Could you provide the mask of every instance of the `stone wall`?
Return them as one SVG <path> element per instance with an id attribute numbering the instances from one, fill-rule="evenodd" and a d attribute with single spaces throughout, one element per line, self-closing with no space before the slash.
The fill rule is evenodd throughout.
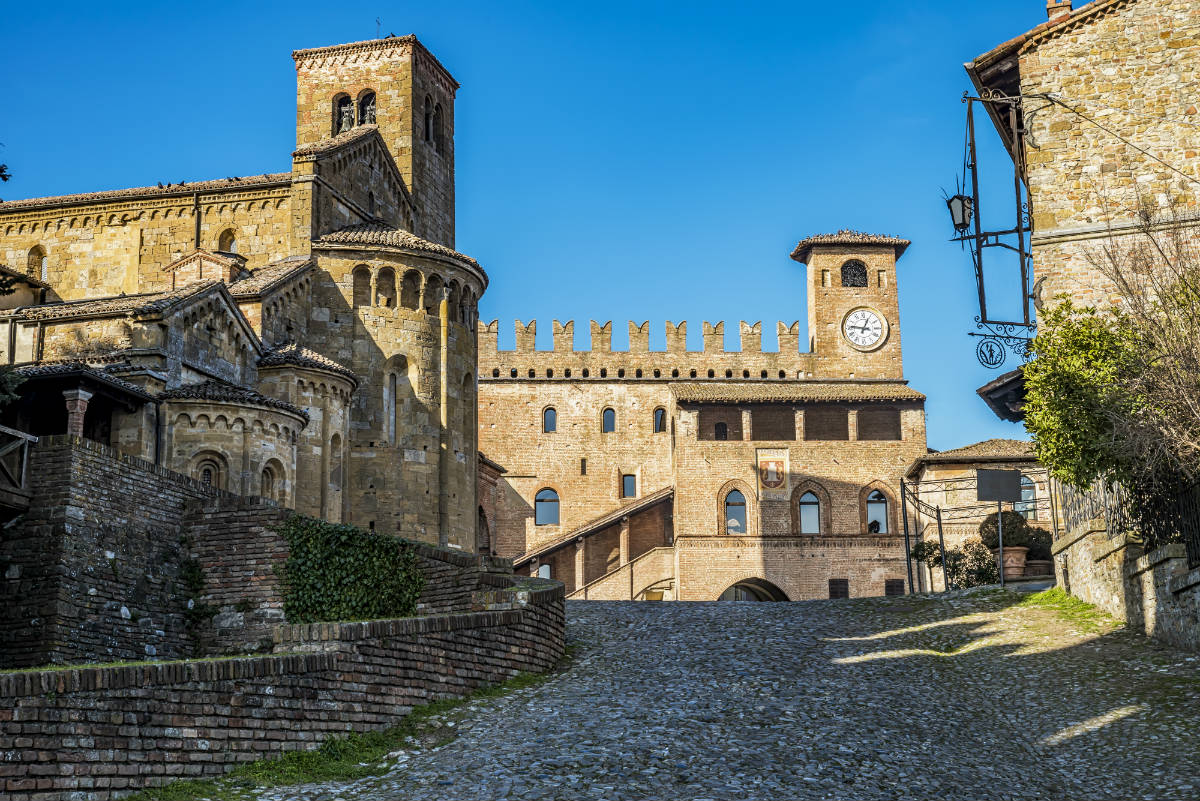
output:
<path id="1" fill-rule="evenodd" d="M 1189 570 L 1184 545 L 1172 544 L 1144 554 L 1139 543 L 1124 536 L 1110 538 L 1105 530 L 1094 523 L 1071 535 L 1060 538 L 1053 546 L 1057 584 L 1073 595 L 1124 621 L 1128 627 L 1180 647 L 1200 651 L 1200 567 Z"/>
<path id="2" fill-rule="evenodd" d="M 0 674 L 0 754 L 0 787 L 9 801 L 106 800 L 126 790 L 159 785 L 176 779 L 218 776 L 238 764 L 296 749 L 311 749 L 331 735 L 395 725 L 415 706 L 436 699 L 464 695 L 483 685 L 500 682 L 521 671 L 544 672 L 563 655 L 564 636 L 562 587 L 554 582 L 526 579 L 524 588 L 477 594 L 483 611 L 395 620 L 279 627 L 274 638 L 277 655 L 224 660 Z"/>

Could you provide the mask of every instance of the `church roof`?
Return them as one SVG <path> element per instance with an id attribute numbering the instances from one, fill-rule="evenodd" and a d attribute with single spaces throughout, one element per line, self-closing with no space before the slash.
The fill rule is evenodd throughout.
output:
<path id="1" fill-rule="evenodd" d="M 202 281 L 171 291 L 117 296 L 28 306 L 1 312 L 0 316 L 11 316 L 29 320 L 48 320 L 87 317 L 106 317 L 111 316 L 152 314 L 164 312 L 173 306 L 217 285 L 218 281 Z"/>
<path id="2" fill-rule="evenodd" d="M 57 196 L 24 199 L 0 202 L 0 213 L 17 209 L 46 206 L 71 205 L 146 197 L 184 195 L 224 189 L 255 188 L 276 184 L 285 185 L 291 182 L 291 172 L 255 176 L 173 184 L 153 187 L 141 187 Z"/>
<path id="3" fill-rule="evenodd" d="M 371 222 L 352 225 L 325 235 L 314 241 L 314 245 L 378 245 L 394 247 L 406 250 L 441 255 L 462 261 L 478 269 L 479 265 L 475 260 L 448 247 L 419 238 L 410 232 L 381 222 Z"/>
<path id="4" fill-rule="evenodd" d="M 1026 461 L 1035 462 L 1037 458 L 1030 441 L 994 438 L 958 448 L 945 451 L 932 451 L 916 459 L 906 471 L 906 475 L 912 475 L 918 472 L 921 467 L 928 464 L 940 464 L 1004 462 L 1017 462 Z"/>
<path id="5" fill-rule="evenodd" d="M 751 383 L 701 382 L 673 384 L 673 390 L 678 402 L 726 404 L 749 403 L 792 403 L 846 401 L 922 401 L 926 396 L 900 382 L 886 382 L 856 381 L 836 382 L 800 381 L 783 383 L 759 382 Z"/>
<path id="6" fill-rule="evenodd" d="M 892 246 L 895 250 L 895 258 L 899 259 L 911 243 L 909 240 L 893 236 L 872 234 L 844 229 L 835 233 L 813 235 L 801 240 L 791 254 L 791 258 L 801 263 L 807 264 L 813 248 L 821 246 Z"/>
<path id="7" fill-rule="evenodd" d="M 92 379 L 144 400 L 153 400 L 153 396 L 137 385 L 120 378 L 101 368 L 93 366 L 81 361 L 64 361 L 24 365 L 14 368 L 13 372 L 23 380 L 78 376 Z"/>
<path id="8" fill-rule="evenodd" d="M 201 383 L 185 385 L 161 392 L 158 397 L 163 400 L 204 400 L 242 405 L 250 405 L 278 409 L 300 416 L 307 422 L 309 418 L 308 412 L 293 404 L 263 395 L 254 390 L 210 379 Z"/>
<path id="9" fill-rule="evenodd" d="M 30 275 L 8 267 L 0 263 L 0 275 L 7 276 L 26 283 L 37 288 L 47 289 L 51 288 L 49 284 L 45 283 Z"/>
<path id="10" fill-rule="evenodd" d="M 229 284 L 229 291 L 234 297 L 239 299 L 258 296 L 272 289 L 279 284 L 308 269 L 313 263 L 310 256 L 290 256 L 249 271 L 250 276 Z"/>
<path id="11" fill-rule="evenodd" d="M 304 145 L 294 151 L 293 156 L 314 155 L 334 150 L 378 131 L 378 126 L 373 124 L 360 124 L 335 136 Z"/>
<path id="12" fill-rule="evenodd" d="M 264 354 L 258 361 L 259 367 L 267 367 L 292 365 L 312 369 L 328 371 L 344 376 L 357 384 L 358 380 L 354 372 L 321 354 L 303 347 L 296 343 L 290 343 L 278 347 Z"/>

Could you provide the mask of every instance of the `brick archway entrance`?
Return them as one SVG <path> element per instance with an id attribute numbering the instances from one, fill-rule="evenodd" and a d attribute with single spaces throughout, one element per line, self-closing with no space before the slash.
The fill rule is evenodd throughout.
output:
<path id="1" fill-rule="evenodd" d="M 779 601 L 788 601 L 786 594 L 775 585 L 763 579 L 755 578 L 742 580 L 730 586 L 718 597 L 718 601 L 756 601 L 760 602 Z"/>

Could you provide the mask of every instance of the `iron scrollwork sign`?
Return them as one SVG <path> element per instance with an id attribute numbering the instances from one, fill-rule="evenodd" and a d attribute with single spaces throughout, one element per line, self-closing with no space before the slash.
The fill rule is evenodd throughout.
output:
<path id="1" fill-rule="evenodd" d="M 1024 363 L 1031 357 L 1030 346 L 1032 339 L 1036 332 L 1036 326 L 1032 324 L 1027 326 L 1014 323 L 995 323 L 982 321 L 980 317 L 976 316 L 976 326 L 979 331 L 968 334 L 978 338 L 976 349 L 977 358 L 982 366 L 994 369 L 1000 367 L 1005 363 L 1009 351 Z"/>

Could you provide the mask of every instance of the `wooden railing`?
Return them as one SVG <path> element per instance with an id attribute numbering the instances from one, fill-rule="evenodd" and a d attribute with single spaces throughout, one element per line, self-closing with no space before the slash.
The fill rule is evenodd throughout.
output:
<path id="1" fill-rule="evenodd" d="M 27 485 L 29 454 L 29 447 L 38 441 L 38 437 L 0 425 L 0 506 L 23 509 L 29 507 L 30 493 Z"/>

